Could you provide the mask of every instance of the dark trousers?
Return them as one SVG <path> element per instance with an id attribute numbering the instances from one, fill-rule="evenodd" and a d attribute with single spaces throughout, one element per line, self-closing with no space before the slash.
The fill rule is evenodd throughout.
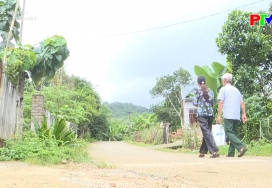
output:
<path id="1" fill-rule="evenodd" d="M 218 151 L 219 150 L 215 143 L 213 136 L 211 132 L 213 117 L 214 116 L 198 116 L 198 120 L 200 125 L 203 137 L 201 146 L 199 152 L 203 154 L 207 154 L 208 150 L 211 154 Z"/>
<path id="2" fill-rule="evenodd" d="M 235 149 L 239 152 L 245 146 L 240 140 L 237 136 L 239 123 L 240 123 L 240 120 L 224 119 L 224 124 L 226 135 L 230 143 L 229 146 L 228 155 L 233 156 L 235 155 Z"/>

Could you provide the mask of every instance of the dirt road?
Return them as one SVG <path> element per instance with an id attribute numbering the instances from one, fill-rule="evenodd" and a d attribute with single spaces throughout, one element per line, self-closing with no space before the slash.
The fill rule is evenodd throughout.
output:
<path id="1" fill-rule="evenodd" d="M 220 158 L 212 159 L 208 157 L 203 158 L 199 158 L 195 155 L 174 153 L 169 153 L 157 151 L 151 148 L 136 146 L 123 142 L 98 142 L 90 144 L 88 149 L 96 162 L 101 162 L 105 166 L 113 164 L 114 169 L 97 169 L 93 164 L 69 164 L 52 167 L 45 167 L 29 165 L 17 162 L 0 162 L 0 187 L 30 187 L 53 188 L 67 187 L 71 188 L 88 187 L 98 187 L 102 188 L 111 187 L 125 188 L 150 187 L 154 188 L 165 187 L 171 188 L 174 187 L 206 187 L 217 188 L 226 187 L 230 188 L 251 187 L 272 187 L 271 175 L 272 163 L 272 157 L 253 157 L 245 156 L 241 158 L 229 158 L 222 156 Z"/>
<path id="2" fill-rule="evenodd" d="M 240 158 L 236 157 L 232 158 L 222 156 L 219 158 L 210 158 L 207 156 L 204 158 L 199 158 L 195 155 L 190 154 L 168 153 L 137 146 L 133 146 L 124 142 L 113 142 L 111 143 L 99 142 L 91 145 L 90 150 L 95 158 L 99 158 L 112 163 L 118 167 L 137 172 L 147 176 L 151 176 L 159 178 L 165 181 L 165 185 L 169 185 L 169 187 L 220 187 L 236 187 L 272 187 L 271 171 L 272 167 L 272 157 L 256 157 L 244 156 Z"/>

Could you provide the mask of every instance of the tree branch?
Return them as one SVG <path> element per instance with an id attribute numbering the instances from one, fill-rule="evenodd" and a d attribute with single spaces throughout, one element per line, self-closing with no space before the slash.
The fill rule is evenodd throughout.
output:
<path id="1" fill-rule="evenodd" d="M 176 113 L 180 116 L 180 114 L 174 105 L 171 99 L 169 98 L 171 97 L 167 97 L 169 100 L 172 106 Z"/>

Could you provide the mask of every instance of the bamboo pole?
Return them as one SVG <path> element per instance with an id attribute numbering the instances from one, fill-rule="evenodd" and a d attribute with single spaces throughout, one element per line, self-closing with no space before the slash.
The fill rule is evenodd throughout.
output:
<path id="1" fill-rule="evenodd" d="M 25 8 L 26 0 L 23 0 L 22 16 L 21 20 L 20 35 L 20 43 L 22 43 L 22 39 L 23 27 L 24 22 Z"/>
<path id="2" fill-rule="evenodd" d="M 9 45 L 12 32 L 14 25 L 14 24 L 16 17 L 19 5 L 19 0 L 17 0 L 13 16 L 9 31 L 6 45 L 5 49 L 4 56 L 1 69 L 2 73 L 2 76 L 0 90 L 0 100 L 1 102 L 2 94 L 2 88 L 3 78 L 5 74 L 4 73 L 6 62 L 7 54 L 7 50 Z"/>

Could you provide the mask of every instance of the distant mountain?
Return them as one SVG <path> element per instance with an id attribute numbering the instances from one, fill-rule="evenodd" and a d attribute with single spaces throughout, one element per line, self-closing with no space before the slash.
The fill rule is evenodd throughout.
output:
<path id="1" fill-rule="evenodd" d="M 112 116 L 118 118 L 126 116 L 130 113 L 131 114 L 140 114 L 146 112 L 148 112 L 148 109 L 144 107 L 135 105 L 131 103 L 127 103 L 115 102 L 111 103 L 105 102 L 104 103 L 110 110 L 112 114 Z"/>

